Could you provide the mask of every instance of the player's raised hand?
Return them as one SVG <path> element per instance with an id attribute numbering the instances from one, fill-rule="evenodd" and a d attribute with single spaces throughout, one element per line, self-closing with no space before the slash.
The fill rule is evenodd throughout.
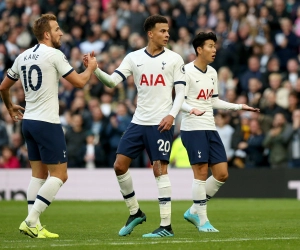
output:
<path id="1" fill-rule="evenodd" d="M 195 108 L 194 108 L 190 111 L 190 115 L 194 114 L 194 115 L 198 116 L 202 116 L 206 111 L 201 111 Z"/>
<path id="2" fill-rule="evenodd" d="M 173 125 L 174 119 L 174 117 L 170 115 L 167 116 L 161 120 L 160 124 L 159 125 L 158 130 L 161 132 L 167 131 L 171 129 Z"/>
<path id="3" fill-rule="evenodd" d="M 256 112 L 260 112 L 260 109 L 251 107 L 245 104 L 242 104 L 242 110 Z"/>
<path id="4" fill-rule="evenodd" d="M 20 111 L 25 111 L 25 109 L 21 106 L 14 104 L 11 106 L 13 107 L 8 110 L 8 111 L 10 115 L 13 120 L 13 121 L 18 122 L 18 121 L 23 119 L 23 113 Z"/>
<path id="5" fill-rule="evenodd" d="M 89 67 L 93 69 L 93 72 L 98 66 L 96 59 L 94 55 L 94 52 L 90 53 L 92 54 L 88 53 L 87 57 L 88 61 L 88 63 L 87 67 Z"/>
<path id="6" fill-rule="evenodd" d="M 83 59 L 83 63 L 86 68 L 88 67 L 88 64 L 89 60 L 87 59 L 92 58 L 96 57 L 95 56 L 94 52 L 93 50 L 90 54 L 90 57 L 89 54 L 84 54 Z"/>

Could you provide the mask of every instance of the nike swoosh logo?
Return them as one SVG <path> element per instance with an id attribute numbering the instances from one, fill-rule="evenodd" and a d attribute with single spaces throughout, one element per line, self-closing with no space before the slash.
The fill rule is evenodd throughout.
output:
<path id="1" fill-rule="evenodd" d="M 36 235 L 29 227 L 29 229 L 33 236 L 34 235 L 36 237 L 38 237 L 38 232 Z"/>
<path id="2" fill-rule="evenodd" d="M 144 64 L 137 64 L 137 67 L 139 67 L 143 65 Z"/>
<path id="3" fill-rule="evenodd" d="M 167 155 L 167 153 L 162 153 L 163 155 Z"/>
<path id="4" fill-rule="evenodd" d="M 197 82 L 201 81 L 199 80 L 195 81 Z"/>

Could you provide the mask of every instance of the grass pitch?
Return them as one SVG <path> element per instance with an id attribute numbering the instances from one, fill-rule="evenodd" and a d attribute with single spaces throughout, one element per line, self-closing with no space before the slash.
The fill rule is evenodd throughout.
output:
<path id="1" fill-rule="evenodd" d="M 208 215 L 213 226 L 221 231 L 217 233 L 199 233 L 195 227 L 183 219 L 183 214 L 192 203 L 187 201 L 172 201 L 172 225 L 175 237 L 154 239 L 142 238 L 142 234 L 151 232 L 160 225 L 158 202 L 152 201 L 139 201 L 141 208 L 147 215 L 147 222 L 137 226 L 129 236 L 123 237 L 118 236 L 119 229 L 125 224 L 129 214 L 124 202 L 109 202 L 55 201 L 41 217 L 42 224 L 47 226 L 50 231 L 60 234 L 59 239 L 31 239 L 19 233 L 18 227 L 27 214 L 27 206 L 26 201 L 0 201 L 0 249 L 37 249 L 49 250 L 70 249 L 74 250 L 107 249 L 136 249 L 141 250 L 145 249 L 182 250 L 188 249 L 213 250 L 237 250 L 253 249 L 260 250 L 289 249 L 296 250 L 300 249 L 300 201 L 293 199 L 223 199 L 215 198 L 208 202 Z"/>

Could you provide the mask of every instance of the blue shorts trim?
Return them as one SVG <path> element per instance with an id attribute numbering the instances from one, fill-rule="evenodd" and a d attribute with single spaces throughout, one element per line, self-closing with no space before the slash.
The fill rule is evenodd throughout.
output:
<path id="1" fill-rule="evenodd" d="M 130 123 L 128 127 L 124 133 L 121 139 L 117 150 L 117 154 L 121 154 L 126 156 L 134 160 L 145 148 L 147 152 L 151 163 L 154 161 L 161 160 L 168 162 L 170 157 L 171 147 L 173 141 L 174 129 L 174 125 L 169 131 L 165 131 L 161 133 L 158 129 L 158 125 L 149 126 Z"/>
<path id="2" fill-rule="evenodd" d="M 66 145 L 64 134 L 62 129 L 61 124 L 54 124 L 42 121 L 31 120 L 23 119 L 22 126 L 22 131 L 27 145 L 28 151 L 28 156 L 30 161 L 41 161 L 45 164 L 58 164 L 67 162 L 67 158 Z"/>
<path id="3" fill-rule="evenodd" d="M 217 131 L 209 130 L 198 130 L 194 131 L 181 131 L 181 138 L 184 145 L 187 151 L 191 165 L 199 163 L 205 163 L 214 164 L 222 162 L 227 162 L 227 158 L 224 146 L 219 135 Z"/>

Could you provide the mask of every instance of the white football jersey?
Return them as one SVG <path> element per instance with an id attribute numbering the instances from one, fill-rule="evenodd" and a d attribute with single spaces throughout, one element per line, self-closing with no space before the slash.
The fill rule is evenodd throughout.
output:
<path id="1" fill-rule="evenodd" d="M 216 130 L 216 128 L 213 113 L 212 98 L 218 98 L 218 79 L 216 70 L 212 67 L 208 65 L 206 72 L 202 71 L 194 65 L 194 62 L 185 65 L 186 81 L 185 96 L 185 102 L 192 107 L 197 109 L 201 111 L 207 111 L 201 116 L 190 115 L 188 112 L 183 111 L 182 113 L 181 130 L 187 131 L 196 130 Z"/>
<path id="2" fill-rule="evenodd" d="M 138 94 L 137 107 L 132 120 L 133 123 L 141 125 L 158 125 L 164 117 L 168 115 L 172 107 L 172 89 L 175 84 L 185 84 L 184 62 L 180 55 L 170 50 L 165 48 L 163 52 L 155 56 L 151 56 L 146 50 L 145 48 L 129 53 L 124 59 L 120 65 L 115 71 L 117 73 L 125 80 L 128 76 L 133 75 L 135 84 L 137 88 Z"/>
<path id="3" fill-rule="evenodd" d="M 26 50 L 17 57 L 12 67 L 8 71 L 7 76 L 11 79 L 16 81 L 20 78 L 24 89 L 26 105 L 23 119 L 36 120 L 59 124 L 60 122 L 59 115 L 58 92 L 58 83 L 60 77 L 64 77 L 71 73 L 74 70 L 67 60 L 64 54 L 59 50 L 42 44 L 38 44 L 33 47 Z"/>

